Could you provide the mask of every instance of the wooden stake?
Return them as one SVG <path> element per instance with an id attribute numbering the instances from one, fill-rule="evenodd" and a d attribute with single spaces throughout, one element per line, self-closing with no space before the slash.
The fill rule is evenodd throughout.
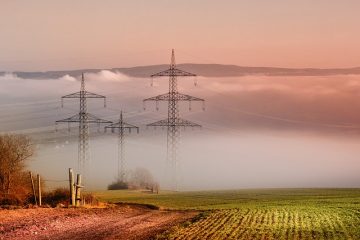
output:
<path id="1" fill-rule="evenodd" d="M 80 206 L 81 202 L 81 186 L 82 188 L 81 183 L 81 174 L 77 174 L 76 192 L 76 206 Z"/>
<path id="2" fill-rule="evenodd" d="M 71 206 L 75 206 L 75 190 L 74 177 L 72 168 L 69 168 L 69 179 L 70 195 L 70 202 Z"/>
<path id="3" fill-rule="evenodd" d="M 35 188 L 34 183 L 32 172 L 30 171 L 29 173 L 31 181 L 33 194 L 34 200 L 35 205 L 37 205 L 37 200 Z"/>
<path id="4" fill-rule="evenodd" d="M 37 174 L 37 178 L 38 190 L 38 196 L 39 204 L 37 205 L 41 206 L 42 202 L 41 187 L 41 183 L 40 176 L 41 175 Z"/>

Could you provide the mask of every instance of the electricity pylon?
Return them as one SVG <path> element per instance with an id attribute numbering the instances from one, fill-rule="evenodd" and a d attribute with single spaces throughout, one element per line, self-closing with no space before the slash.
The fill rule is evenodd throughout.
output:
<path id="1" fill-rule="evenodd" d="M 78 167 L 80 172 L 85 173 L 87 165 L 89 161 L 89 123 L 106 124 L 113 123 L 107 120 L 101 119 L 87 112 L 87 98 L 91 98 L 104 99 L 104 107 L 106 107 L 106 97 L 104 96 L 89 92 L 85 90 L 85 84 L 84 73 L 82 73 L 81 83 L 81 87 L 79 92 L 74 93 L 66 95 L 61 97 L 62 106 L 63 108 L 63 99 L 78 98 L 80 99 L 80 109 L 79 113 L 75 115 L 68 118 L 56 121 L 56 124 L 61 123 L 67 123 L 70 131 L 70 123 L 79 123 L 79 128 L 78 151 Z"/>
<path id="2" fill-rule="evenodd" d="M 189 108 L 191 111 L 191 101 L 199 101 L 203 102 L 204 107 L 204 99 L 199 98 L 188 95 L 183 94 L 178 92 L 177 81 L 177 77 L 194 77 L 197 75 L 176 68 L 175 56 L 174 49 L 172 49 L 171 61 L 169 69 L 151 75 L 151 77 L 158 77 L 169 76 L 169 88 L 168 93 L 149 98 L 143 100 L 145 109 L 145 102 L 150 101 L 156 101 L 156 108 L 158 111 L 158 101 L 168 101 L 168 118 L 163 120 L 158 121 L 147 125 L 147 126 L 151 126 L 156 127 L 156 126 L 167 127 L 167 162 L 171 165 L 172 185 L 173 190 L 177 190 L 178 186 L 178 172 L 177 174 L 178 163 L 177 154 L 180 137 L 180 127 L 201 127 L 201 125 L 186 120 L 179 117 L 179 101 L 189 101 Z"/>
<path id="3" fill-rule="evenodd" d="M 128 130 L 130 134 L 132 129 L 136 129 L 137 133 L 139 133 L 139 127 L 126 123 L 123 119 L 123 114 L 121 110 L 119 121 L 115 123 L 109 125 L 105 127 L 105 132 L 107 128 L 108 129 L 111 129 L 112 132 L 115 132 L 116 129 L 118 129 L 118 175 L 118 181 L 125 182 L 126 180 L 126 172 L 124 150 L 125 130 Z"/>

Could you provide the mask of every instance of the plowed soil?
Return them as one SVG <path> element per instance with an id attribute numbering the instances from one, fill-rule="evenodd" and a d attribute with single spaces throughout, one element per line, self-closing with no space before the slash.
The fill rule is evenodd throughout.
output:
<path id="1" fill-rule="evenodd" d="M 25 209 L 9 210 L 0 210 L 0 239 L 103 239 L 150 239 L 171 227 L 194 217 L 198 213 L 186 211 L 174 211 L 154 210 L 143 206 L 133 205 L 118 205 L 114 207 L 99 209 L 84 209 L 50 208 Z"/>

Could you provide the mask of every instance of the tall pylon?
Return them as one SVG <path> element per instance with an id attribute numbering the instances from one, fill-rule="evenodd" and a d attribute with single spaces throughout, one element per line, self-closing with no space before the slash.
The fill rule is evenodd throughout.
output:
<path id="1" fill-rule="evenodd" d="M 104 99 L 104 107 L 106 107 L 106 96 L 100 95 L 86 91 L 85 86 L 85 82 L 84 73 L 82 73 L 80 91 L 75 93 L 69 94 L 61 97 L 61 104 L 63 108 L 63 103 L 64 99 L 76 98 L 80 98 L 80 108 L 79 113 L 68 118 L 56 121 L 56 124 L 61 123 L 67 123 L 70 131 L 70 123 L 79 123 L 78 151 L 78 167 L 80 172 L 84 174 L 86 173 L 86 166 L 89 162 L 90 158 L 89 153 L 89 123 L 106 124 L 113 123 L 107 120 L 101 119 L 87 112 L 87 98 L 91 98 Z"/>
<path id="2" fill-rule="evenodd" d="M 146 125 L 155 127 L 159 126 L 163 127 L 167 127 L 167 161 L 171 168 L 172 181 L 171 186 L 174 191 L 178 190 L 178 146 L 180 138 L 180 128 L 193 127 L 201 127 L 201 125 L 194 123 L 184 119 L 180 118 L 179 107 L 179 101 L 189 101 L 189 108 L 191 111 L 191 101 L 199 101 L 203 102 L 203 109 L 204 107 L 204 99 L 199 98 L 184 94 L 178 92 L 177 77 L 195 77 L 196 74 L 191 73 L 181 70 L 176 67 L 175 54 L 174 49 L 172 49 L 171 61 L 169 69 L 151 75 L 151 77 L 158 77 L 169 76 L 169 88 L 168 93 L 162 94 L 154 97 L 148 98 L 143 100 L 144 104 L 144 109 L 147 101 L 156 101 L 156 108 L 158 111 L 158 105 L 159 101 L 168 101 L 168 118 L 163 120 L 162 120 Z"/>
<path id="3" fill-rule="evenodd" d="M 112 132 L 115 132 L 116 128 L 118 131 L 118 171 L 117 173 L 118 181 L 125 182 L 126 180 L 126 170 L 125 163 L 126 165 L 124 153 L 125 137 L 125 130 L 128 130 L 130 134 L 132 129 L 136 129 L 137 133 L 139 133 L 139 127 L 124 122 L 123 117 L 123 113 L 121 110 L 119 121 L 115 123 L 109 125 L 105 127 L 105 132 L 107 128 L 108 129 L 111 129 Z"/>

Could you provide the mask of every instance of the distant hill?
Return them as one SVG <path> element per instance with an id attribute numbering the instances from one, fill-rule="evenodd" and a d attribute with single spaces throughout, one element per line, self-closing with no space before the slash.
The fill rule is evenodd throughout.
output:
<path id="1" fill-rule="evenodd" d="M 179 64 L 178 67 L 183 70 L 195 73 L 200 76 L 211 77 L 230 77 L 250 75 L 286 76 L 316 76 L 337 75 L 356 74 L 360 74 L 360 67 L 350 68 L 335 68 L 329 69 L 307 68 L 301 68 L 297 69 L 291 68 L 258 67 L 248 67 L 233 65 L 211 64 L 198 64 L 186 63 L 184 64 Z M 78 69 L 80 70 L 58 71 L 34 72 L 15 72 L 13 73 L 22 78 L 42 79 L 57 78 L 61 77 L 67 74 L 74 77 L 78 76 L 83 72 L 97 72 L 104 69 Z M 134 77 L 147 77 L 154 73 L 167 69 L 168 65 L 157 65 L 141 66 L 126 68 L 117 68 L 107 69 L 105 70 L 119 71 L 127 75 Z M 0 74 L 4 74 L 6 72 L 0 72 Z"/>

